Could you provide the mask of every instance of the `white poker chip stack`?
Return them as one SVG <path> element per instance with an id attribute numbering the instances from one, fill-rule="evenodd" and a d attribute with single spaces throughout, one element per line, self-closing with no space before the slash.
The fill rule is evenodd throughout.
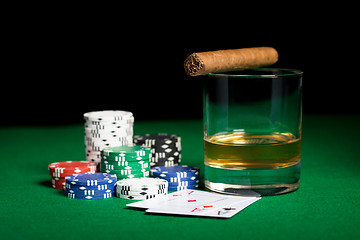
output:
<path id="1" fill-rule="evenodd" d="M 84 114 L 85 124 L 85 142 L 86 160 L 89 161 L 95 162 L 99 164 L 101 161 L 101 151 L 105 148 L 109 147 L 124 146 L 133 146 L 133 130 L 134 118 L 132 113 L 127 111 L 113 110 L 107 110 L 105 111 L 99 111 L 89 112 Z"/>
<path id="2" fill-rule="evenodd" d="M 167 195 L 168 191 L 168 181 L 164 179 L 156 178 L 134 178 L 130 179 L 124 179 L 120 180 L 115 184 L 116 188 L 116 196 L 120 198 L 134 200 L 142 200 L 149 199 L 162 196 Z"/>

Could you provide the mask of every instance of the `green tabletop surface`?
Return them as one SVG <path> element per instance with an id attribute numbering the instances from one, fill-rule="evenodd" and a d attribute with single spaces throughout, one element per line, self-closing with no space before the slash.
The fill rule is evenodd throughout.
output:
<path id="1" fill-rule="evenodd" d="M 0 206 L 0 239 L 163 239 L 360 239 L 360 115 L 305 115 L 303 121 L 301 180 L 300 187 L 296 192 L 277 196 L 264 197 L 229 219 L 224 219 L 148 214 L 141 210 L 127 208 L 126 204 L 134 201 L 114 197 L 109 199 L 97 200 L 80 200 L 66 198 L 63 191 L 51 188 L 51 179 L 47 167 L 52 162 L 85 159 L 84 136 L 84 124 L 51 126 L 13 126 L 0 128 L 1 169 Z M 202 120 L 134 121 L 134 134 L 157 133 L 173 133 L 182 137 L 182 164 L 191 165 L 200 167 L 202 182 L 200 187 L 203 191 L 203 135 Z"/>

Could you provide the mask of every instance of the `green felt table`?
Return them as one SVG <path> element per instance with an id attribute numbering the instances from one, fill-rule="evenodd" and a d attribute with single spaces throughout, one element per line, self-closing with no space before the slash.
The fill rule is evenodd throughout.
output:
<path id="1" fill-rule="evenodd" d="M 0 239 L 160 239 L 316 239 L 360 239 L 360 126 L 360 116 L 304 116 L 302 147 L 302 167 L 300 188 L 293 193 L 277 196 L 265 197 L 242 211 L 230 219 L 219 219 L 147 214 L 143 211 L 127 208 L 126 204 L 133 201 L 115 198 L 100 200 L 84 200 L 70 199 L 64 196 L 63 191 L 51 188 L 47 165 L 52 162 L 84 159 L 83 125 L 41 126 L 24 126 L 4 127 L 0 129 L 1 168 L 0 207 Z M 168 121 L 136 121 L 134 127 L 135 134 L 141 134 L 159 132 L 174 133 L 182 136 L 182 163 L 200 167 L 203 176 L 203 146 L 202 137 L 203 133 L 201 120 L 170 120 Z"/>

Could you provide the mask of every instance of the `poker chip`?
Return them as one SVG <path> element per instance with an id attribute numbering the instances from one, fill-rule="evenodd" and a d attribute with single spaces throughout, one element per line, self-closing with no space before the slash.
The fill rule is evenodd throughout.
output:
<path id="1" fill-rule="evenodd" d="M 64 177 L 68 175 L 74 174 L 85 173 L 89 172 L 94 173 L 96 170 L 96 164 L 86 161 L 65 161 L 63 162 L 57 162 L 49 164 L 48 167 L 51 176 L 54 177 Z"/>
<path id="2" fill-rule="evenodd" d="M 189 189 L 196 189 L 200 186 L 198 185 L 190 185 L 188 186 L 169 186 L 168 189 L 170 191 L 179 191 Z"/>
<path id="3" fill-rule="evenodd" d="M 142 200 L 151 199 L 157 197 L 167 195 L 165 194 L 154 194 L 138 195 L 123 195 L 116 193 L 116 197 L 125 199 L 134 200 Z"/>
<path id="4" fill-rule="evenodd" d="M 168 181 L 168 187 L 169 191 L 178 191 L 188 189 L 195 189 L 199 187 L 199 168 L 185 165 L 179 165 L 175 166 L 169 167 L 164 166 L 151 168 L 151 176 L 154 177 L 163 179 Z"/>
<path id="5" fill-rule="evenodd" d="M 116 184 L 117 191 L 118 190 L 122 190 L 133 191 L 137 192 L 140 191 L 159 190 L 166 189 L 168 185 L 168 181 L 158 178 L 140 178 L 138 179 L 127 179 L 119 180 Z"/>
<path id="6" fill-rule="evenodd" d="M 199 184 L 200 181 L 198 175 L 197 177 L 183 178 L 174 177 L 162 178 L 168 181 L 170 183 L 178 183 L 180 184 L 184 182 Z"/>
<path id="7" fill-rule="evenodd" d="M 151 151 L 153 150 L 149 147 L 137 146 L 119 146 L 115 147 L 111 147 L 103 149 L 102 154 L 102 156 L 107 157 L 119 157 L 130 158 L 134 158 L 134 160 L 139 157 L 143 157 L 146 158 L 150 157 Z"/>
<path id="8" fill-rule="evenodd" d="M 83 186 L 95 186 L 105 184 L 110 184 L 117 181 L 116 175 L 112 174 L 104 173 L 93 173 L 91 174 L 76 174 L 70 175 L 66 177 L 65 178 L 66 183 L 69 184 Z"/>
<path id="9" fill-rule="evenodd" d="M 83 195 L 92 195 L 90 196 L 97 195 L 102 195 L 108 193 L 113 193 L 114 191 L 114 189 L 110 190 L 112 189 L 96 190 L 97 189 L 89 190 L 77 190 L 69 189 L 65 188 L 65 194 L 69 194 L 67 193 L 78 195 L 76 196 Z"/>
<path id="10" fill-rule="evenodd" d="M 107 110 L 103 111 L 96 111 L 92 112 L 84 113 L 85 125 L 85 144 L 86 160 L 94 162 L 99 164 L 101 161 L 101 152 L 104 148 L 111 147 L 129 145 L 133 145 L 133 128 L 134 118 L 132 113 L 127 111 L 113 110 Z"/>
<path id="11" fill-rule="evenodd" d="M 134 178 L 132 179 L 127 179 L 119 180 L 116 184 L 116 196 L 120 198 L 134 200 L 138 200 L 149 199 L 168 194 L 168 183 L 166 180 L 158 178 Z"/>
<path id="12" fill-rule="evenodd" d="M 65 195 L 69 198 L 83 199 L 88 200 L 109 198 L 113 196 L 115 188 L 115 184 L 117 181 L 116 175 L 104 173 L 93 173 L 91 174 L 76 174 L 70 175 L 65 177 Z"/>
<path id="13" fill-rule="evenodd" d="M 151 167 L 150 166 L 150 164 L 149 160 L 131 161 L 109 161 L 105 160 L 101 162 L 102 169 L 103 168 L 108 170 L 112 170 L 131 169 L 135 169 L 142 168 L 142 169 Z"/>
<path id="14" fill-rule="evenodd" d="M 85 161 L 65 161 L 63 162 L 55 162 L 48 165 L 49 174 L 52 176 L 52 187 L 56 189 L 64 189 L 65 185 L 65 177 L 69 175 L 83 173 L 95 173 L 96 171 L 96 164 L 91 162 Z"/>
<path id="15" fill-rule="evenodd" d="M 140 178 L 149 177 L 150 173 L 150 166 L 151 148 L 147 147 L 137 146 L 118 146 L 116 147 L 104 148 L 101 153 L 101 172 L 116 174 L 117 179 Z"/>
<path id="16" fill-rule="evenodd" d="M 92 112 L 86 113 L 84 115 L 84 119 L 87 121 L 100 121 L 98 122 L 105 121 L 127 121 L 132 119 L 133 122 L 133 114 L 130 112 L 118 110 L 105 110 L 103 111 Z"/>
<path id="17" fill-rule="evenodd" d="M 150 172 L 149 170 L 147 171 L 141 171 L 143 172 L 138 171 L 134 171 L 131 173 L 123 174 L 119 171 L 108 171 L 109 173 L 114 174 L 116 175 L 118 179 L 135 178 L 141 178 L 148 177 L 150 176 Z"/>
<path id="18" fill-rule="evenodd" d="M 160 167 L 155 167 L 151 169 L 152 176 L 155 177 L 162 177 L 160 178 L 169 177 L 188 178 L 199 176 L 199 168 L 186 165 L 177 165 L 179 166 L 165 167 L 166 166 Z"/>
<path id="19" fill-rule="evenodd" d="M 160 166 L 174 166 L 178 165 L 181 161 L 181 138 L 178 136 L 173 134 L 160 133 L 156 134 L 152 134 L 138 135 L 134 136 L 134 144 L 141 146 L 148 147 L 152 148 L 152 156 L 150 160 L 151 167 Z"/>
<path id="20" fill-rule="evenodd" d="M 95 190 L 106 190 L 110 189 L 110 190 L 114 191 L 115 186 L 115 182 L 108 184 L 101 184 L 94 186 L 85 186 L 79 185 L 67 184 L 65 181 L 65 189 L 68 189 L 78 191 Z"/>
<path id="21" fill-rule="evenodd" d="M 96 199 L 100 199 L 111 198 L 113 195 L 113 193 L 106 193 L 99 195 L 79 195 L 70 193 L 66 193 L 65 197 L 66 195 L 68 198 L 81 199 L 91 200 Z"/>

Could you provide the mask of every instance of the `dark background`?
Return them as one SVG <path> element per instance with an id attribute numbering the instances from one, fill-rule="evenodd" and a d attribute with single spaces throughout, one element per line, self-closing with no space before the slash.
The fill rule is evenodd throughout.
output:
<path id="1" fill-rule="evenodd" d="M 103 13 L 100 17 L 94 11 L 90 14 L 74 12 L 70 14 L 56 12 L 28 15 L 8 25 L 4 48 L 7 53 L 5 59 L 1 99 L 2 109 L 1 125 L 45 125 L 83 123 L 82 113 L 90 111 L 111 109 L 133 111 L 136 120 L 194 118 L 202 118 L 202 83 L 199 78 L 186 76 L 183 69 L 183 60 L 193 52 L 260 46 L 271 46 L 279 51 L 279 61 L 273 67 L 295 68 L 304 71 L 303 90 L 303 110 L 305 114 L 360 114 L 359 106 L 357 66 L 357 31 L 352 26 L 353 21 L 326 11 L 322 9 L 312 10 L 306 7 L 301 14 L 289 12 L 286 16 L 282 10 L 267 15 L 261 14 L 262 20 L 255 18 L 250 27 L 250 21 L 238 18 L 238 15 L 229 15 L 225 18 L 216 18 L 216 14 L 197 19 L 190 19 L 191 12 L 181 12 L 174 16 L 170 12 L 165 15 L 152 14 L 123 19 L 115 15 Z M 318 14 L 322 10 L 323 16 Z"/>

